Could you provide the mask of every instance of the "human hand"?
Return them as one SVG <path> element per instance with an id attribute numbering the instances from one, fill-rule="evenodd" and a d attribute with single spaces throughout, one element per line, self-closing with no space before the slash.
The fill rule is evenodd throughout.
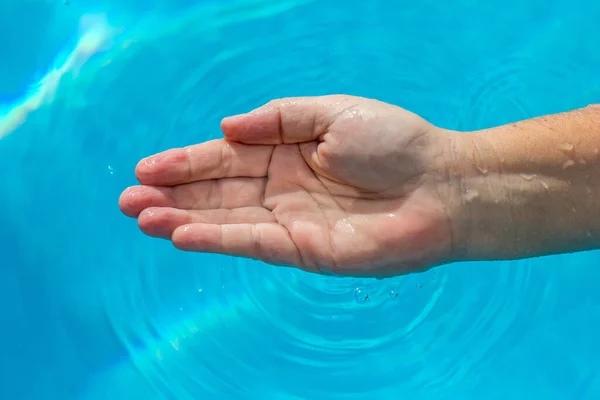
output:
<path id="1" fill-rule="evenodd" d="M 275 100 L 249 113 L 224 119 L 221 126 L 225 138 L 180 149 L 171 149 L 140 161 L 135 173 L 141 185 L 125 189 L 119 201 L 123 214 L 137 218 L 140 229 L 148 235 L 171 240 L 181 250 L 227 254 L 258 259 L 271 264 L 298 267 L 306 271 L 356 276 L 388 276 L 418 271 L 450 261 L 453 256 L 452 230 L 449 212 L 447 157 L 449 134 L 404 109 L 374 100 L 350 96 L 335 95 L 319 97 L 293 98 Z"/>

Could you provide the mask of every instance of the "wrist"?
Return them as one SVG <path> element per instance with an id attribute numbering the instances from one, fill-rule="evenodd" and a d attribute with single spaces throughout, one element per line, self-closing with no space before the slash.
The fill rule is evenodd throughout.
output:
<path id="1" fill-rule="evenodd" d="M 453 132 L 450 136 L 448 167 L 453 199 L 449 212 L 451 216 L 455 249 L 454 260 L 514 259 L 597 248 L 600 235 L 600 163 L 598 148 L 600 144 L 600 121 L 598 108 L 589 107 L 574 112 L 544 117 L 475 132 Z"/>
<path id="2" fill-rule="evenodd" d="M 453 261 L 481 260 L 502 256 L 494 254 L 500 247 L 505 254 L 513 252 L 511 236 L 516 237 L 515 227 L 513 221 L 513 206 L 507 184 L 508 177 L 504 176 L 501 166 L 504 161 L 487 136 L 492 133 L 487 131 L 471 132 L 452 131 L 449 136 L 447 164 L 449 188 L 448 213 L 450 217 L 453 237 Z"/>

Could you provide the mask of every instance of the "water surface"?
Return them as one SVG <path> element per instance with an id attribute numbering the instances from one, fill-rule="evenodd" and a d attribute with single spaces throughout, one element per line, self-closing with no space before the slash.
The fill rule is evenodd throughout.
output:
<path id="1" fill-rule="evenodd" d="M 220 118 L 250 109 L 276 97 L 343 93 L 372 97 L 403 106 L 446 128 L 466 130 L 484 128 L 538 115 L 581 107 L 600 99 L 600 38 L 597 34 L 600 2 L 506 0 L 500 4 L 470 0 L 432 1 L 302 1 L 298 0 L 158 1 L 0 1 L 0 127 L 5 133 L 0 141 L 0 342 L 0 398 L 5 399 L 332 399 L 594 399 L 600 397 L 599 361 L 600 309 L 600 253 L 593 252 L 513 262 L 456 264 L 420 274 L 380 281 L 321 277 L 235 258 L 177 252 L 169 243 L 145 237 L 116 207 L 119 193 L 134 182 L 133 169 L 138 159 L 158 151 L 219 137 Z M 91 15 L 115 30 L 97 47 L 80 47 L 91 25 L 80 22 Z M 19 123 L 8 119 L 16 110 L 27 111 Z"/>

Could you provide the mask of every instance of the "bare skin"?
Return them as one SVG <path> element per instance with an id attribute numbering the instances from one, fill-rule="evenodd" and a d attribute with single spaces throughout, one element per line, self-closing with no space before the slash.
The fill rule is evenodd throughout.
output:
<path id="1" fill-rule="evenodd" d="M 453 135 L 454 160 L 451 164 L 455 174 L 460 175 L 463 200 L 451 213 L 457 236 L 455 254 L 458 260 L 482 260 L 515 259 L 596 249 L 600 248 L 600 106 L 593 105 L 578 110 L 535 118 L 480 131 L 463 133 Z M 470 196 L 464 195 L 469 190 Z"/>
<path id="2" fill-rule="evenodd" d="M 227 254 L 258 259 L 272 264 L 297 267 L 311 272 L 358 276 L 389 276 L 419 271 L 453 261 L 518 258 L 597 248 L 600 229 L 600 198 L 599 158 L 596 150 L 600 145 L 597 108 L 590 108 L 477 132 L 460 133 L 438 128 L 404 109 L 370 99 L 339 95 L 276 100 L 248 114 L 223 119 L 224 138 L 180 149 L 172 149 L 140 161 L 135 172 L 141 185 L 125 189 L 119 201 L 124 214 L 137 218 L 141 230 L 148 235 L 171 240 L 181 250 Z"/>
<path id="3" fill-rule="evenodd" d="M 213 252 L 259 259 L 271 264 L 293 266 L 309 271 L 358 276 L 387 276 L 424 269 L 448 261 L 452 254 L 452 236 L 445 204 L 438 194 L 437 182 L 447 182 L 443 157 L 446 133 L 417 116 L 400 108 L 374 100 L 348 96 L 282 99 L 270 103 L 248 114 L 224 119 L 221 127 L 226 138 L 179 149 L 173 149 L 141 161 L 136 168 L 136 175 L 142 186 L 128 188 L 120 198 L 120 207 L 126 215 L 137 218 L 142 231 L 152 236 L 170 239 L 177 248 L 190 251 Z"/>

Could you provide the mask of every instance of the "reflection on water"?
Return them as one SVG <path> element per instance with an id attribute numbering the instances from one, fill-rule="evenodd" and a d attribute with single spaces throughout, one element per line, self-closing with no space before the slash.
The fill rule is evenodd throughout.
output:
<path id="1" fill-rule="evenodd" d="M 138 3 L 85 4 L 71 0 L 72 30 L 83 15 L 105 13 L 108 17 L 85 22 L 78 41 L 47 67 L 48 74 L 27 96 L 9 104 L 0 118 L 0 181 L 8 188 L 0 198 L 0 294 L 1 342 L 6 348 L 0 361 L 0 377 L 10 377 L 0 389 L 0 398 L 95 399 L 119 398 L 234 399 L 497 398 L 585 399 L 600 391 L 596 359 L 591 355 L 599 353 L 600 295 L 596 288 L 598 252 L 509 263 L 477 263 L 444 267 L 421 274 L 384 280 L 342 279 L 316 276 L 241 259 L 177 252 L 167 243 L 143 236 L 116 208 L 118 193 L 133 182 L 133 167 L 138 159 L 157 151 L 217 137 L 220 118 L 250 109 L 276 97 L 344 93 L 374 97 L 407 107 L 438 124 L 455 129 L 472 129 L 585 105 L 600 96 L 600 40 L 585 33 L 595 27 L 600 7 L 590 2 L 585 14 L 539 1 L 504 1 L 505 12 L 459 0 L 444 8 L 437 2 L 344 2 L 344 8 L 333 2 L 247 0 L 193 4 L 152 2 L 145 9 Z M 530 19 L 543 5 L 548 15 L 538 23 Z"/>
<path id="2" fill-rule="evenodd" d="M 103 15 L 83 15 L 80 20 L 80 37 L 75 47 L 58 67 L 54 67 L 37 82 L 33 86 L 26 97 L 13 105 L 8 104 L 8 111 L 0 119 L 0 139 L 7 135 L 24 122 L 28 114 L 36 110 L 41 106 L 52 102 L 61 80 L 67 73 L 76 76 L 87 61 L 97 52 L 108 49 L 115 33 L 113 28 L 111 28 Z"/>

